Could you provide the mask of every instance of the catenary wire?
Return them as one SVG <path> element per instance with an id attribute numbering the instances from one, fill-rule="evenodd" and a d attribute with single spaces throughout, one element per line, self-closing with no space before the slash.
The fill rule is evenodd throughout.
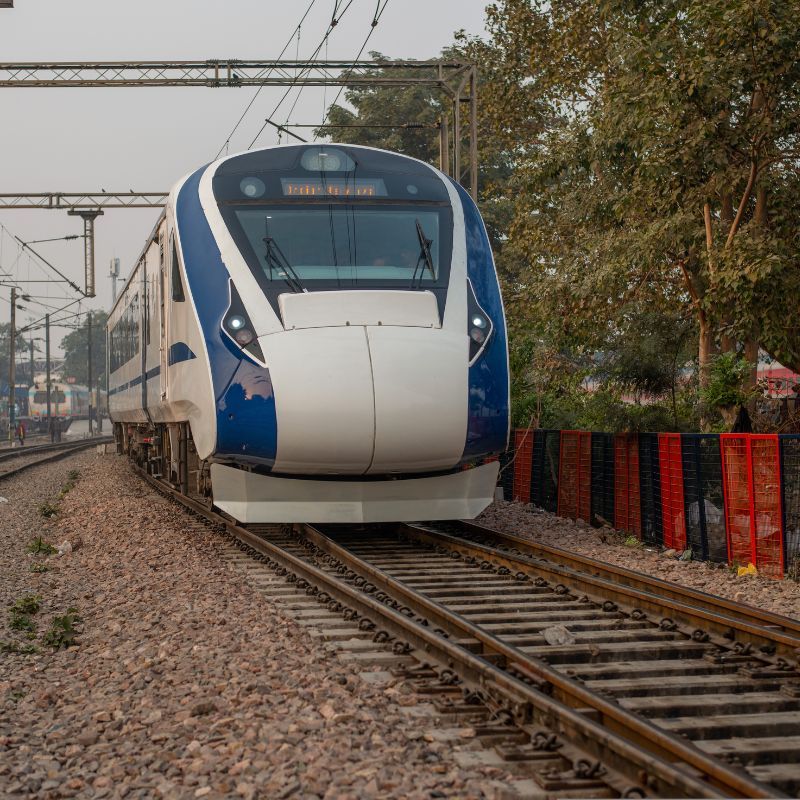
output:
<path id="1" fill-rule="evenodd" d="M 238 120 L 214 158 L 214 160 L 218 159 L 223 151 L 228 147 L 232 138 L 244 120 L 245 117 L 255 102 L 265 85 L 261 85 L 248 103 Z M 303 23 L 317 0 L 311 0 L 300 20 L 298 24 L 293 30 L 287 41 L 276 60 L 280 60 L 288 48 L 295 37 L 299 33 Z M 261 77 L 262 72 L 258 77 Z"/>

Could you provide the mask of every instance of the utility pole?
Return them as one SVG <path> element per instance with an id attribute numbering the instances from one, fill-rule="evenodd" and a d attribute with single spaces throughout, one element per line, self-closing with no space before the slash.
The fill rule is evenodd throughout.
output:
<path id="1" fill-rule="evenodd" d="M 120 258 L 113 258 L 110 262 L 110 268 L 109 273 L 111 278 L 112 288 L 112 305 L 116 302 L 117 294 L 117 283 L 120 272 Z"/>
<path id="2" fill-rule="evenodd" d="M 34 339 L 31 334 L 30 341 L 30 367 L 29 386 L 33 386 L 34 382 Z"/>
<path id="3" fill-rule="evenodd" d="M 92 315 L 90 310 L 87 316 L 88 355 L 88 382 L 89 398 L 88 413 L 88 428 L 90 437 L 93 433 L 92 416 L 92 389 L 93 385 L 92 364 Z"/>
<path id="4" fill-rule="evenodd" d="M 95 219 L 104 213 L 101 209 L 88 210 L 84 209 L 69 209 L 67 213 L 73 216 L 79 216 L 83 219 L 84 225 L 84 249 L 85 271 L 85 285 L 84 294 L 90 298 L 95 296 L 95 252 L 94 229 Z"/>
<path id="5" fill-rule="evenodd" d="M 9 368 L 8 372 L 9 390 L 9 442 L 13 444 L 15 428 L 15 350 L 16 324 L 16 288 L 12 286 L 11 291 L 10 333 L 9 348 Z"/>
<path id="6" fill-rule="evenodd" d="M 51 402 L 51 385 L 50 362 L 50 317 L 49 313 L 45 315 L 45 348 L 46 370 L 46 395 L 48 430 L 51 441 L 54 441 L 54 431 L 52 419 Z"/>

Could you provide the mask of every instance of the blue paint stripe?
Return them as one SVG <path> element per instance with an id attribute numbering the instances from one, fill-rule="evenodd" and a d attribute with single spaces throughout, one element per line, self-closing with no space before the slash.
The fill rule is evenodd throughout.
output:
<path id="1" fill-rule="evenodd" d="M 138 386 L 143 383 L 142 376 L 137 376 L 130 381 L 117 387 L 110 388 L 107 393 L 109 397 L 116 394 Z M 160 375 L 160 366 L 157 366 L 147 371 L 145 379 L 147 382 Z"/>
<path id="2" fill-rule="evenodd" d="M 178 363 L 196 358 L 196 356 L 186 343 L 182 342 L 176 342 L 170 346 L 168 354 L 168 365 L 171 366 Z"/>

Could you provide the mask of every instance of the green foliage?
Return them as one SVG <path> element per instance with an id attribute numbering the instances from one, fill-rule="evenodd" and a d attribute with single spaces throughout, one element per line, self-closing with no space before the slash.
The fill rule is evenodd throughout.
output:
<path id="1" fill-rule="evenodd" d="M 9 626 L 12 630 L 26 632 L 34 634 L 37 626 L 30 616 L 37 614 L 40 609 L 41 597 L 34 595 L 25 595 L 17 600 L 11 607 L 9 611 Z"/>
<path id="2" fill-rule="evenodd" d="M 40 515 L 46 518 L 51 518 L 55 517 L 58 513 L 58 507 L 54 504 L 49 502 L 45 502 L 40 505 L 38 510 Z"/>
<path id="3" fill-rule="evenodd" d="M 69 377 L 74 378 L 76 383 L 82 385 L 88 385 L 88 319 L 84 318 L 81 326 L 67 335 L 62 339 L 61 346 L 64 351 L 64 364 L 63 373 L 65 378 Z M 107 314 L 102 311 L 92 311 L 92 343 L 93 383 L 96 387 L 98 380 L 101 386 L 105 386 L 106 335 L 105 330 Z"/>
<path id="4" fill-rule="evenodd" d="M 40 610 L 41 604 L 41 597 L 37 595 L 25 595 L 16 601 L 11 607 L 11 613 L 26 614 L 36 614 Z"/>
<path id="5" fill-rule="evenodd" d="M 83 620 L 78 616 L 76 608 L 69 608 L 66 614 L 61 616 L 56 616 L 52 621 L 50 629 L 46 632 L 42 638 L 42 643 L 55 649 L 67 648 L 75 644 L 78 631 L 76 627 Z"/>
<path id="6" fill-rule="evenodd" d="M 27 548 L 27 552 L 34 554 L 52 555 L 56 553 L 57 549 L 50 544 L 44 541 L 40 535 L 30 543 Z"/>
<path id="7" fill-rule="evenodd" d="M 0 653 L 5 654 L 20 654 L 24 655 L 36 653 L 39 650 L 33 645 L 21 645 L 13 641 L 0 641 Z M 12 699 L 16 701 L 24 696 L 24 693 L 18 697 L 14 697 L 12 692 Z"/>
<path id="8" fill-rule="evenodd" d="M 466 42 L 466 48 L 478 56 L 485 79 L 481 92 L 482 116 L 494 120 L 490 135 L 511 155 L 515 168 L 506 185 L 489 187 L 483 201 L 511 206 L 504 259 L 519 266 L 505 285 L 507 308 L 516 325 L 547 329 L 547 340 L 561 349 L 564 340 L 605 355 L 604 379 L 635 393 L 659 394 L 670 382 L 670 361 L 691 342 L 697 343 L 700 324 L 713 340 L 756 341 L 786 365 L 800 370 L 800 316 L 796 312 L 800 286 L 797 190 L 800 186 L 798 171 L 800 86 L 798 1 L 753 4 L 750 0 L 652 0 L 631 4 L 620 0 L 599 4 L 585 0 L 504 0 L 488 7 L 489 42 Z M 705 206 L 709 210 L 710 240 L 706 239 Z"/>
<path id="9" fill-rule="evenodd" d="M 29 571 L 33 573 L 45 573 L 49 571 L 49 567 L 45 564 L 39 563 L 35 563 L 30 565 Z"/>
<path id="10" fill-rule="evenodd" d="M 746 403 L 747 396 L 743 388 L 744 384 L 750 373 L 750 363 L 733 352 L 717 355 L 712 361 L 710 367 L 708 385 L 700 390 L 701 401 L 714 408 L 728 408 Z"/>

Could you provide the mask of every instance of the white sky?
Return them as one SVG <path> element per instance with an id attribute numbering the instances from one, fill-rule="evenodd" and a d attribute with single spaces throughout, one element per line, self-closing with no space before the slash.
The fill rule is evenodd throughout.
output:
<path id="1" fill-rule="evenodd" d="M 186 173 L 213 159 L 256 89 L 192 88 L 40 89 L 0 89 L 0 192 L 89 191 L 165 191 Z M 0 61 L 30 61 L 266 59 L 277 56 L 311 0 L 16 0 L 14 10 L 0 9 Z M 366 47 L 393 58 L 432 58 L 452 42 L 454 30 L 483 34 L 485 0 L 391 0 Z M 127 275 L 158 215 L 157 209 L 107 211 L 96 222 L 97 299 L 82 302 L 80 309 L 108 309 L 112 300 L 108 264 L 113 256 L 121 258 L 121 274 Z M 26 242 L 82 232 L 82 221 L 61 211 L 0 210 L 0 224 Z M 329 38 L 327 58 L 353 60 L 369 30 L 377 0 L 354 0 Z M 79 240 L 33 246 L 77 284 L 83 287 L 83 241 Z M 264 88 L 230 145 L 232 152 L 246 148 L 283 92 L 283 88 Z M 301 30 L 299 58 L 310 56 L 328 27 L 335 0 L 317 0 Z M 49 277 L 26 255 L 20 258 L 7 234 L 0 235 L 0 272 L 12 272 L 17 279 Z M 291 120 L 302 124 L 321 121 L 326 94 L 323 88 L 304 89 Z M 50 305 L 60 305 L 77 297 L 61 284 L 31 283 L 28 291 Z M 18 314 L 18 325 L 40 317 L 45 310 L 29 302 Z M 9 321 L 8 286 L 0 286 L 0 323 Z M 258 144 L 276 143 L 276 132 L 268 128 Z M 291 95 L 277 116 L 282 123 L 295 95 Z M 65 330 L 53 329 L 54 354 Z M 296 57 L 295 41 L 284 57 Z M 327 89 L 328 104 L 338 90 Z"/>

